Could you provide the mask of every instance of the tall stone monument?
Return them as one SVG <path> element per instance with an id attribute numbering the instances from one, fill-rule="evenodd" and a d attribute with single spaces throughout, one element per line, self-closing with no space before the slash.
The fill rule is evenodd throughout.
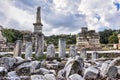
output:
<path id="1" fill-rule="evenodd" d="M 42 26 L 43 26 L 41 22 L 41 14 L 40 7 L 37 8 L 36 18 L 36 22 L 34 24 L 33 22 L 34 28 L 34 33 L 33 34 L 35 38 L 35 43 L 34 46 L 35 44 L 35 48 L 36 58 L 37 58 L 43 54 L 44 48 L 44 34 L 42 32 Z"/>
<path id="2" fill-rule="evenodd" d="M 60 58 L 64 58 L 66 53 L 66 40 L 64 38 L 60 38 L 59 41 L 59 56 Z"/>

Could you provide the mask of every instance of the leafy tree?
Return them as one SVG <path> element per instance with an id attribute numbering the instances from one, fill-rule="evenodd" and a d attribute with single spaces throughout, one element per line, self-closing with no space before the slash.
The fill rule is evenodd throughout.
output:
<path id="1" fill-rule="evenodd" d="M 10 42 L 15 42 L 17 40 L 22 39 L 22 35 L 23 36 L 21 32 L 17 30 L 13 29 L 3 29 L 2 32 L 3 36 L 6 37 L 7 41 Z"/>
<path id="2" fill-rule="evenodd" d="M 108 36 L 111 36 L 113 31 L 110 29 L 108 30 L 106 30 L 99 32 L 100 38 L 100 43 L 104 44 L 108 44 L 109 42 L 108 38 L 110 37 Z"/>
<path id="3" fill-rule="evenodd" d="M 66 40 L 66 44 L 69 44 L 67 45 L 72 44 L 76 44 L 76 36 L 74 35 L 69 34 L 71 35 L 67 35 L 63 34 L 65 35 L 61 34 L 63 35 L 58 35 L 46 36 L 45 39 L 46 43 L 48 44 L 52 43 L 56 46 L 58 46 L 58 42 L 59 38 L 65 38 Z"/>
<path id="4" fill-rule="evenodd" d="M 118 40 L 117 33 L 114 32 L 109 38 L 109 43 L 118 43 Z"/>

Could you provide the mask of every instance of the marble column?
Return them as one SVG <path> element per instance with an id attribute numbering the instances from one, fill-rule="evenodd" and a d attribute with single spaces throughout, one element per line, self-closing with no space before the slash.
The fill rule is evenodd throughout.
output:
<path id="1" fill-rule="evenodd" d="M 60 58 L 64 58 L 66 53 L 66 40 L 64 38 L 60 38 L 59 41 L 59 56 Z"/>
<path id="2" fill-rule="evenodd" d="M 14 49 L 14 57 L 22 56 L 21 55 L 22 42 L 21 40 L 17 40 L 16 45 Z"/>
<path id="3" fill-rule="evenodd" d="M 87 59 L 87 55 L 86 50 L 87 49 L 83 48 L 80 50 L 80 54 L 81 58 L 86 59 Z"/>
<path id="4" fill-rule="evenodd" d="M 27 59 L 32 57 L 32 43 L 30 42 L 26 42 L 25 49 L 25 58 Z"/>
<path id="5" fill-rule="evenodd" d="M 35 49 L 36 53 L 36 58 L 37 58 L 43 54 L 44 50 L 44 35 L 42 34 L 38 34 L 36 38 L 37 38 L 37 44 L 36 42 L 37 47 L 36 45 L 36 51 Z"/>
<path id="6" fill-rule="evenodd" d="M 54 58 L 55 56 L 55 46 L 52 44 L 50 44 L 47 48 L 47 58 Z"/>
<path id="7" fill-rule="evenodd" d="M 69 56 L 71 57 L 75 57 L 77 54 L 77 48 L 76 47 L 72 45 L 71 47 L 70 45 L 69 52 Z"/>
<path id="8" fill-rule="evenodd" d="M 93 52 L 92 55 L 92 60 L 99 58 L 98 57 L 98 53 L 97 52 Z"/>

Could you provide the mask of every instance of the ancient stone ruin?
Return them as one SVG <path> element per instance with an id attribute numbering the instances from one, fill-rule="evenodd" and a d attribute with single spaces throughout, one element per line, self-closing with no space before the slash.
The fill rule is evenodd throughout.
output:
<path id="1" fill-rule="evenodd" d="M 48 52 L 44 53 L 44 36 L 42 33 L 42 26 L 40 16 L 40 7 L 38 7 L 37 10 L 37 14 L 36 23 L 34 23 L 35 28 L 34 26 L 35 31 L 34 34 L 35 40 L 35 44 L 32 44 L 32 42 L 30 41 L 26 41 L 25 51 L 24 58 L 22 52 L 21 53 L 22 41 L 17 39 L 15 48 L 14 53 L 12 56 L 4 54 L 0 54 L 0 80 L 120 80 L 120 57 L 116 58 L 100 58 L 98 53 L 99 52 L 95 51 L 90 55 L 91 57 L 92 58 L 88 58 L 88 56 L 87 52 L 85 48 L 82 48 L 79 53 L 75 45 L 71 45 L 69 49 L 69 51 L 67 54 L 66 47 L 66 41 L 64 38 L 60 38 L 58 42 L 59 42 L 58 49 L 59 47 L 58 53 L 56 53 L 54 44 L 49 44 L 47 47 L 47 51 Z M 34 45 L 35 45 L 35 52 L 34 54 L 32 50 L 33 46 Z M 47 57 L 43 58 L 43 57 L 39 59 L 39 57 L 43 56 L 44 55 Z"/>

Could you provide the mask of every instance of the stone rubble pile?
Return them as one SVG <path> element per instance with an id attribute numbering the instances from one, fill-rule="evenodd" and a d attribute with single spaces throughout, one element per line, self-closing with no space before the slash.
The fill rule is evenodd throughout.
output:
<path id="1" fill-rule="evenodd" d="M 33 58 L 32 57 L 32 44 L 29 42 L 26 43 L 25 55 L 25 59 L 21 57 L 21 49 L 19 49 L 21 45 L 21 41 L 17 41 L 17 42 L 13 56 L 7 56 L 1 55 L 0 60 L 0 80 L 120 80 L 120 57 L 112 59 L 104 58 L 99 58 L 97 52 L 92 53 L 91 58 L 92 59 L 88 59 L 87 56 L 87 54 L 85 49 L 81 49 L 81 51 L 79 55 L 77 52 L 77 48 L 74 46 L 70 46 L 69 54 L 67 58 L 66 55 L 65 47 L 66 46 L 65 41 L 64 39 L 60 39 L 59 42 L 59 54 L 57 58 L 55 55 L 55 46 L 52 44 L 48 45 L 47 50 L 46 58 L 45 59 L 37 60 Z"/>
<path id="2" fill-rule="evenodd" d="M 119 80 L 120 78 L 120 68 L 119 64 L 120 58 L 116 58 L 112 60 L 86 60 L 82 58 L 78 55 L 77 54 L 74 58 L 73 56 L 65 59 L 63 59 L 60 61 L 59 61 L 56 59 L 54 59 L 50 61 L 46 60 L 47 59 L 39 61 L 35 60 L 24 59 L 20 57 L 1 57 L 0 60 L 0 80 Z"/>

